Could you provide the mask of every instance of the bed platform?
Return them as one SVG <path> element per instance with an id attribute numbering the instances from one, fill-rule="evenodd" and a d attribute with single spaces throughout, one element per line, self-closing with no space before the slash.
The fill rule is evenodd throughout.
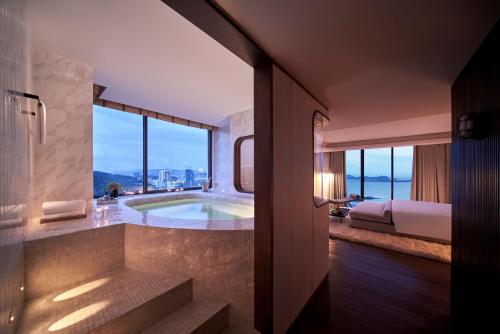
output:
<path id="1" fill-rule="evenodd" d="M 364 202 L 360 203 L 349 212 L 350 223 L 352 227 L 414 238 L 445 244 L 451 244 L 451 205 L 435 203 L 400 200 L 390 200 L 384 203 L 368 202 Z"/>

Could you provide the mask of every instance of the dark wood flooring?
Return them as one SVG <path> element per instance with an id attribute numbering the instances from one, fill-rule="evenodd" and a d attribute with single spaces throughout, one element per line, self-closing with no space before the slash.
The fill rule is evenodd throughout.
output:
<path id="1" fill-rule="evenodd" d="M 405 333 L 448 333 L 450 317 L 449 311 L 450 279 L 450 265 L 361 244 L 337 240 L 330 240 L 330 259 L 331 271 L 290 328 L 289 333 Z"/>

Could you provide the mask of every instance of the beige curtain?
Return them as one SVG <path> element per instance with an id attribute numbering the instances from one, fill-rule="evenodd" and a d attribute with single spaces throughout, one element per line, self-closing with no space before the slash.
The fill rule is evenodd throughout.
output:
<path id="1" fill-rule="evenodd" d="M 326 166 L 325 167 L 327 179 L 326 186 L 326 194 L 329 199 L 337 199 L 345 197 L 346 187 L 345 159 L 345 152 L 331 152 L 325 153 L 324 161 Z"/>
<path id="2" fill-rule="evenodd" d="M 451 144 L 439 144 L 437 145 L 414 146 L 413 164 L 411 194 L 411 200 L 444 203 L 451 203 Z"/>

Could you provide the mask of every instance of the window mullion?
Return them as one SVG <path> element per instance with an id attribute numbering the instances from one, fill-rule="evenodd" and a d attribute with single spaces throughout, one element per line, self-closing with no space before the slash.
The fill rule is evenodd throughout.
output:
<path id="1" fill-rule="evenodd" d="M 148 191 L 148 120 L 147 116 L 143 116 L 143 193 L 147 193 Z"/>

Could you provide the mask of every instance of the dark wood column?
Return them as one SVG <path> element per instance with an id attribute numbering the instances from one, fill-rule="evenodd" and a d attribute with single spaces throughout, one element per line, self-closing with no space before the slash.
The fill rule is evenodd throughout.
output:
<path id="1" fill-rule="evenodd" d="M 453 133 L 452 156 L 452 196 L 453 212 L 452 235 L 452 313 L 455 331 L 464 330 L 466 326 L 480 332 L 479 328 L 490 325 L 492 332 L 498 332 L 498 302 L 500 298 L 500 25 L 498 21 L 474 55 L 459 75 L 452 87 L 452 111 Z M 475 126 L 478 130 L 476 138 L 468 139 L 459 138 L 457 132 L 458 116 L 472 112 L 477 113 Z"/>

